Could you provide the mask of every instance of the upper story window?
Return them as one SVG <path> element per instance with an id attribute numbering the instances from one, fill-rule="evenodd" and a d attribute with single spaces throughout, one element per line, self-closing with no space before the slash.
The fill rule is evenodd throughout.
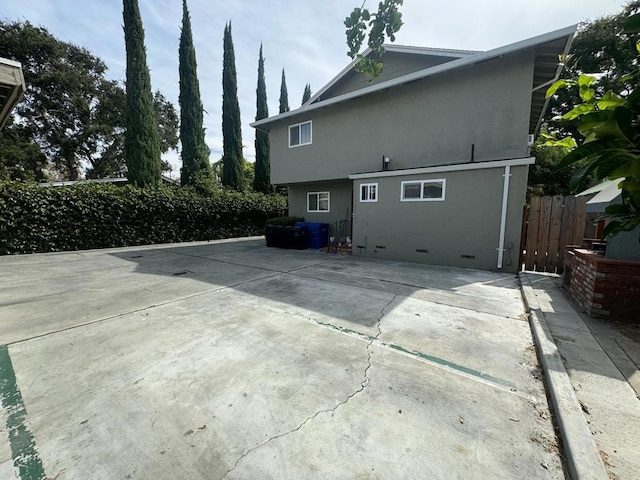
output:
<path id="1" fill-rule="evenodd" d="M 360 184 L 360 202 L 378 202 L 378 183 L 371 183 L 369 184 Z"/>
<path id="2" fill-rule="evenodd" d="M 435 179 L 433 180 L 427 180 L 405 181 L 401 182 L 401 201 L 445 201 L 446 179 Z"/>
<path id="3" fill-rule="evenodd" d="M 307 192 L 307 212 L 330 212 L 330 192 Z"/>
<path id="4" fill-rule="evenodd" d="M 312 142 L 312 121 L 302 123 L 298 124 L 289 126 L 289 148 L 293 147 L 311 144 Z"/>

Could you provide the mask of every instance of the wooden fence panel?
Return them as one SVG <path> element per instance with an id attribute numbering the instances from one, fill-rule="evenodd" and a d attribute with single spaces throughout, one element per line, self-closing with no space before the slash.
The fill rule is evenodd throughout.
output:
<path id="1" fill-rule="evenodd" d="M 538 239 L 536 251 L 536 271 L 546 271 L 547 257 L 549 233 L 549 228 L 551 217 L 552 198 L 549 196 L 543 196 L 541 202 L 541 210 L 538 231 Z"/>
<path id="2" fill-rule="evenodd" d="M 575 233 L 573 226 L 575 222 L 574 220 L 575 216 L 575 197 L 571 196 L 569 197 L 565 197 L 561 223 L 562 226 L 560 239 L 559 246 L 563 252 L 567 245 L 572 244 Z M 560 273 L 564 267 L 564 254 L 561 254 L 558 269 Z"/>
<path id="3" fill-rule="evenodd" d="M 555 273 L 562 273 L 564 265 L 564 254 L 567 245 L 582 244 L 585 228 L 586 214 L 585 210 L 586 198 L 570 196 L 564 197 L 560 196 L 531 197 L 529 208 L 523 219 L 523 233 L 526 237 L 526 241 L 523 240 L 524 249 L 521 253 L 525 270 L 545 271 Z"/>
<path id="4" fill-rule="evenodd" d="M 577 245 L 582 245 L 584 236 L 586 217 L 586 203 L 587 199 L 583 196 L 584 197 L 576 197 L 575 200 L 576 204 L 575 205 L 575 216 L 574 224 L 575 228 L 573 237 L 572 238 L 572 244 Z"/>
<path id="5" fill-rule="evenodd" d="M 535 262 L 535 256 L 539 223 L 541 202 L 541 197 L 531 197 L 527 226 L 527 235 L 525 259 L 525 270 L 534 270 Z"/>
<path id="6" fill-rule="evenodd" d="M 550 222 L 548 245 L 548 252 L 546 270 L 549 271 L 554 271 L 557 269 L 558 261 L 559 247 L 562 215 L 563 209 L 563 196 L 557 195 L 552 198 L 552 202 Z M 563 257 L 565 252 L 561 252 Z"/>

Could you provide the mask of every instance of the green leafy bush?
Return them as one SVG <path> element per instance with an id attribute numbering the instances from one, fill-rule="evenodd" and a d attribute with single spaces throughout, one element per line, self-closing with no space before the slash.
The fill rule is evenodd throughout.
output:
<path id="1" fill-rule="evenodd" d="M 304 222 L 304 217 L 286 216 L 281 217 L 271 218 L 267 220 L 266 225 L 279 226 L 294 226 L 298 222 Z"/>
<path id="2" fill-rule="evenodd" d="M 121 187 L 105 184 L 89 184 L 53 188 L 15 182 L 0 182 L 0 254 L 30 253 L 101 248 L 148 244 L 210 240 L 263 234 L 266 220 L 286 213 L 286 198 L 278 195 L 269 195 L 221 190 L 211 195 L 203 196 L 191 189 L 164 188 L 156 189 L 141 189 L 129 186 Z"/>

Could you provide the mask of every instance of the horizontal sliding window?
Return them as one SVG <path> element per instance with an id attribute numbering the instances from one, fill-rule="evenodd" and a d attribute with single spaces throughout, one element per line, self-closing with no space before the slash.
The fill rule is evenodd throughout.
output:
<path id="1" fill-rule="evenodd" d="M 427 180 L 405 181 L 401 182 L 401 201 L 444 201 L 445 195 L 446 179 L 435 179 L 433 180 Z"/>
<path id="2" fill-rule="evenodd" d="M 330 192 L 307 192 L 307 212 L 330 212 Z"/>
<path id="3" fill-rule="evenodd" d="M 289 147 L 292 147 L 310 144 L 312 143 L 312 121 L 302 123 L 298 124 L 289 126 Z"/>

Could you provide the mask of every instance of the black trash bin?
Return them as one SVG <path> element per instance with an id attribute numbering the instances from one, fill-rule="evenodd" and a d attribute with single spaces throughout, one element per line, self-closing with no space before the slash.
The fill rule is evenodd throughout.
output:
<path id="1" fill-rule="evenodd" d="M 281 248 L 289 249 L 293 248 L 293 227 L 291 226 L 286 226 L 282 227 L 282 243 Z"/>
<path id="2" fill-rule="evenodd" d="M 283 246 L 283 226 L 273 225 L 272 228 L 272 245 L 273 247 L 282 248 Z"/>
<path id="3" fill-rule="evenodd" d="M 295 226 L 292 229 L 292 248 L 300 250 L 307 248 L 307 243 L 308 231 L 307 227 Z"/>
<path id="4" fill-rule="evenodd" d="M 267 247 L 273 247 L 274 245 L 273 231 L 274 227 L 273 225 L 266 225 L 265 231 L 265 235 L 266 243 Z"/>

